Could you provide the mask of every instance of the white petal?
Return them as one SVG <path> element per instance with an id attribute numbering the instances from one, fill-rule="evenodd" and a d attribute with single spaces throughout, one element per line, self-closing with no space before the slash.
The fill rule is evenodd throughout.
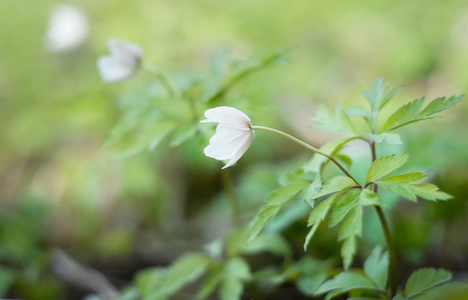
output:
<path id="1" fill-rule="evenodd" d="M 248 137 L 240 146 L 237 150 L 233 157 L 231 159 L 222 169 L 229 167 L 234 164 L 243 156 L 250 146 L 251 145 L 255 135 L 255 131 L 251 130 Z"/>
<path id="2" fill-rule="evenodd" d="M 121 64 L 118 60 L 111 56 L 103 56 L 98 59 L 97 63 L 97 67 L 103 80 L 108 83 L 118 81 L 126 78 L 132 75 L 134 71 L 134 69 Z"/>
<path id="3" fill-rule="evenodd" d="M 219 122 L 220 124 L 224 124 L 233 127 L 241 129 L 250 129 L 251 122 L 247 115 L 240 111 L 231 107 L 224 106 L 208 109 L 205 113 L 206 120 L 200 122 Z"/>
<path id="4" fill-rule="evenodd" d="M 143 54 L 141 47 L 137 44 L 131 42 L 115 39 L 109 39 L 108 42 L 108 47 L 110 51 L 112 57 L 118 59 L 121 63 L 126 65 L 130 67 L 136 67 L 140 62 L 140 60 Z"/>
<path id="5" fill-rule="evenodd" d="M 210 144 L 203 150 L 206 156 L 214 158 L 218 160 L 222 160 L 231 159 L 236 153 L 241 145 L 244 144 L 246 140 L 250 138 L 250 130 L 245 130 L 234 128 L 221 124 L 219 124 L 217 128 L 216 134 L 210 139 Z"/>

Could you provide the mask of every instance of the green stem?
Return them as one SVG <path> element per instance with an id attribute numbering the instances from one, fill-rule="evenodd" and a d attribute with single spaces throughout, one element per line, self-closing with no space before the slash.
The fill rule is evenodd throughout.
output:
<path id="1" fill-rule="evenodd" d="M 144 65 L 143 68 L 145 71 L 157 77 L 158 81 L 162 84 L 168 93 L 172 96 L 178 96 L 178 93 L 176 89 L 172 84 L 168 78 L 162 73 L 156 70 L 151 67 Z"/>
<path id="2" fill-rule="evenodd" d="M 377 206 L 374 206 L 378 215 L 381 224 L 383 229 L 386 242 L 389 253 L 389 269 L 390 297 L 393 298 L 396 293 L 397 284 L 396 261 L 396 252 L 395 248 L 388 223 L 381 207 Z M 372 162 L 376 161 L 376 154 L 375 143 L 372 141 L 369 142 L 371 150 Z M 371 189 L 377 194 L 377 185 L 373 184 Z"/>
<path id="3" fill-rule="evenodd" d="M 357 181 L 339 162 L 332 156 L 312 146 L 301 140 L 300 140 L 293 136 L 279 130 L 274 129 L 272 128 L 261 126 L 251 126 L 252 129 L 255 129 L 268 131 L 276 133 L 281 135 L 308 149 L 325 157 L 331 161 L 350 178 L 360 187 L 362 188 L 360 184 Z"/>
<path id="4" fill-rule="evenodd" d="M 230 173 L 228 169 L 225 169 L 221 171 L 222 181 L 228 199 L 229 205 L 231 209 L 232 215 L 232 219 L 233 223 L 236 227 L 240 227 L 241 223 L 240 213 L 239 202 L 234 189 L 233 187 L 232 178 Z"/>

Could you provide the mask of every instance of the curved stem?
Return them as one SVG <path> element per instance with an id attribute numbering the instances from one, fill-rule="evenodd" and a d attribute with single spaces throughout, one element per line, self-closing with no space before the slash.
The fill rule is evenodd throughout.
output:
<path id="1" fill-rule="evenodd" d="M 354 181 L 355 181 L 358 186 L 362 188 L 361 186 L 357 181 L 339 162 L 332 156 L 312 146 L 301 140 L 300 140 L 293 136 L 279 130 L 277 130 L 272 128 L 261 126 L 251 126 L 252 129 L 256 129 L 268 131 L 276 133 L 281 135 L 308 149 L 325 157 L 331 161 L 350 178 Z"/>
<path id="2" fill-rule="evenodd" d="M 396 252 L 395 248 L 388 223 L 383 212 L 382 208 L 378 206 L 374 206 L 378 215 L 380 223 L 381 223 L 383 230 L 389 253 L 389 274 L 390 292 L 389 294 L 392 299 L 396 293 L 397 284 L 396 261 Z M 369 143 L 371 150 L 372 162 L 376 161 L 376 153 L 375 144 L 372 140 Z M 372 184 L 372 189 L 377 195 L 377 190 L 378 188 L 376 184 Z"/>
<path id="3" fill-rule="evenodd" d="M 145 64 L 142 68 L 147 72 L 157 77 L 158 81 L 162 84 L 168 93 L 172 96 L 178 96 L 178 92 L 177 91 L 167 77 L 162 73 L 146 65 Z"/>

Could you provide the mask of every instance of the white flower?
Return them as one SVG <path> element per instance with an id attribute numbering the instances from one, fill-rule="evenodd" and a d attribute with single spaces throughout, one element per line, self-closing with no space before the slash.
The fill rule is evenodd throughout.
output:
<path id="1" fill-rule="evenodd" d="M 250 119 L 242 112 L 234 108 L 225 106 L 206 110 L 205 115 L 206 119 L 200 122 L 218 122 L 215 135 L 210 140 L 210 144 L 203 150 L 206 156 L 220 160 L 230 160 L 222 169 L 226 168 L 237 162 L 248 149 L 253 141 L 255 134 L 251 127 L 252 125 Z"/>
<path id="2" fill-rule="evenodd" d="M 66 4 L 62 4 L 55 7 L 50 16 L 48 27 L 44 41 L 45 46 L 48 51 L 56 53 L 57 52 L 65 52 L 73 50 L 82 45 L 86 40 L 88 35 L 89 29 L 87 17 L 85 15 L 80 9 L 72 5 Z"/>
<path id="3" fill-rule="evenodd" d="M 108 83 L 115 82 L 126 78 L 132 75 L 140 64 L 143 52 L 139 45 L 131 42 L 121 40 L 111 39 L 108 42 L 108 47 L 110 51 L 110 55 L 102 56 L 97 60 L 97 67 L 103 80 Z"/>

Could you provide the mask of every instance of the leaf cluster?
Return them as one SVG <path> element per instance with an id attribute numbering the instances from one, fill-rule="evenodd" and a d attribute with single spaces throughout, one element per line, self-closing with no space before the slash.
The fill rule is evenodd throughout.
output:
<path id="1" fill-rule="evenodd" d="M 144 87 L 137 89 L 133 89 L 120 98 L 119 107 L 123 113 L 121 119 L 113 129 L 106 143 L 107 146 L 117 150 L 119 159 L 135 155 L 145 150 L 154 151 L 166 138 L 171 147 L 177 147 L 196 136 L 204 142 L 210 134 L 205 127 L 199 125 L 200 118 L 207 109 L 223 104 L 229 91 L 248 76 L 263 69 L 277 64 L 285 58 L 285 51 L 253 56 L 243 61 L 234 61 L 229 58 L 228 51 L 221 49 L 212 56 L 209 62 L 209 74 L 185 72 L 170 76 L 161 73 L 151 74 L 156 78 Z"/>

